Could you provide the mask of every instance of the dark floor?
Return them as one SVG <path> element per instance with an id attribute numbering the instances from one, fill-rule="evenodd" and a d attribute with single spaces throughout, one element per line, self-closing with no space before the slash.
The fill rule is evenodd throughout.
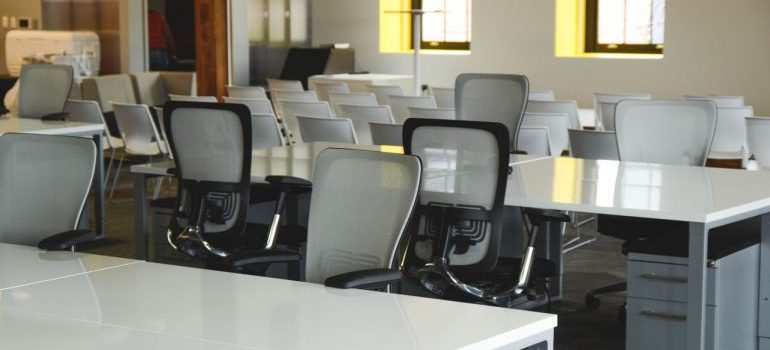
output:
<path id="1" fill-rule="evenodd" d="M 620 252 L 620 241 L 606 236 L 599 236 L 596 242 L 565 254 L 564 298 L 553 304 L 551 311 L 559 315 L 558 326 L 555 332 L 555 349 L 585 350 L 624 349 L 625 328 L 618 320 L 618 311 L 624 300 L 624 293 L 601 296 L 601 307 L 597 310 L 587 310 L 584 302 L 585 290 L 624 281 L 626 272 L 625 258 Z M 114 198 L 121 203 L 108 203 L 106 208 L 107 216 L 107 239 L 106 244 L 88 250 L 93 253 L 132 258 L 134 254 L 133 239 L 133 208 L 130 176 L 124 172 L 121 176 Z M 594 232 L 593 222 L 579 228 L 583 236 L 593 236 Z M 171 195 L 166 182 L 162 196 Z M 568 231 L 572 234 L 571 227 Z"/>

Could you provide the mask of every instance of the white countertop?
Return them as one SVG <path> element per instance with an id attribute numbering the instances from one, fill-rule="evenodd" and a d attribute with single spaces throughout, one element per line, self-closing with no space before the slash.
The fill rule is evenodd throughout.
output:
<path id="1" fill-rule="evenodd" d="M 0 134 L 12 132 L 15 133 L 32 133 L 37 134 L 60 135 L 80 134 L 89 133 L 97 133 L 104 130 L 104 124 L 63 121 L 42 121 L 38 119 L 18 118 L 7 118 L 5 119 L 0 119 Z"/>
<path id="2" fill-rule="evenodd" d="M 506 205 L 652 218 L 708 223 L 717 221 L 754 210 L 770 207 L 770 172 L 698 167 L 662 165 L 598 160 L 588 160 L 565 157 L 556 157 L 515 164 L 509 177 L 505 201 Z"/>

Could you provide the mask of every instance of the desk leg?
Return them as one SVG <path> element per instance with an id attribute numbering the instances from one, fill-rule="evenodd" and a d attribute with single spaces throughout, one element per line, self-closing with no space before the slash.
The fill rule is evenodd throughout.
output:
<path id="1" fill-rule="evenodd" d="M 147 260 L 147 209 L 146 186 L 146 178 L 144 174 L 134 173 L 136 174 L 132 174 L 133 179 L 134 201 L 134 228 L 135 234 L 134 238 L 135 244 L 135 258 L 141 260 Z"/>
<path id="2" fill-rule="evenodd" d="M 103 237 L 106 233 L 105 225 L 104 182 L 104 156 L 102 144 L 102 133 L 98 133 L 93 136 L 94 141 L 96 144 L 96 159 L 97 159 L 94 177 L 93 186 L 95 201 L 95 218 L 96 234 Z"/>
<path id="3" fill-rule="evenodd" d="M 689 223 L 689 242 L 688 291 L 687 314 L 687 349 L 704 349 L 705 311 L 706 287 L 706 271 L 708 236 L 708 231 L 703 223 Z"/>
<path id="4" fill-rule="evenodd" d="M 765 214 L 762 216 L 761 237 L 760 260 L 760 275 L 759 308 L 758 333 L 760 337 L 770 338 L 770 214 Z"/>

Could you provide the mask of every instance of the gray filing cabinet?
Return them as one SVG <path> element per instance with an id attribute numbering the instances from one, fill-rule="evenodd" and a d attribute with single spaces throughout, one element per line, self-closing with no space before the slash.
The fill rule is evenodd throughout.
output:
<path id="1" fill-rule="evenodd" d="M 686 349 L 686 327 L 688 260 L 684 257 L 629 252 L 628 258 L 627 329 L 626 349 Z M 706 321 L 706 349 L 770 349 L 769 344 L 758 344 L 757 323 L 758 316 L 759 262 L 759 245 L 755 244 L 725 256 L 710 260 L 707 272 Z"/>

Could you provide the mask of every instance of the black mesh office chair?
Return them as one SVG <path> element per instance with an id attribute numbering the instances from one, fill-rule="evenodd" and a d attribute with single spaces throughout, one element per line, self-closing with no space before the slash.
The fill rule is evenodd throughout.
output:
<path id="1" fill-rule="evenodd" d="M 187 255 L 206 261 L 209 268 L 224 269 L 229 266 L 223 263 L 227 257 L 244 249 L 264 249 L 279 255 L 285 253 L 283 249 L 277 249 L 278 243 L 290 251 L 296 251 L 305 239 L 304 228 L 287 226 L 280 227 L 281 217 L 287 196 L 295 192 L 309 191 L 310 181 L 284 176 L 269 176 L 265 180 L 280 191 L 272 222 L 269 226 L 246 223 L 248 206 L 256 188 L 250 185 L 251 157 L 251 116 L 247 107 L 239 104 L 225 104 L 194 102 L 168 102 L 164 108 L 164 121 L 175 164 L 175 175 L 178 180 L 178 193 L 167 238 L 172 247 Z M 239 272 L 263 274 L 267 267 L 255 265 Z M 289 272 L 298 270 L 297 266 Z"/>
<path id="2" fill-rule="evenodd" d="M 547 289 L 547 279 L 557 274 L 556 267 L 550 261 L 535 258 L 534 244 L 539 230 L 548 220 L 569 220 L 559 212 L 524 210 L 534 227 L 528 239 L 527 251 L 522 259 L 501 258 L 502 221 L 504 200 L 509 170 L 509 136 L 507 128 L 501 123 L 423 119 L 408 119 L 404 126 L 404 153 L 420 156 L 423 163 L 423 181 L 406 257 L 406 266 L 427 290 L 441 297 L 462 300 L 470 298 L 492 304 L 510 307 L 514 299 L 523 295 L 534 296 L 538 288 Z"/>

